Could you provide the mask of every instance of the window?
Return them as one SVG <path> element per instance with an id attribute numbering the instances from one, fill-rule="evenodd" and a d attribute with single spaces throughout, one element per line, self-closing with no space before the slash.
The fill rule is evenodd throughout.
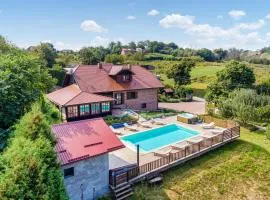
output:
<path id="1" fill-rule="evenodd" d="M 141 106 L 141 108 L 146 108 L 146 106 L 147 108 L 146 103 L 142 103 Z"/>
<path id="2" fill-rule="evenodd" d="M 125 94 L 121 93 L 116 93 L 115 92 L 114 97 L 116 100 L 115 104 L 118 105 L 124 104 L 123 103 L 123 95 Z"/>
<path id="3" fill-rule="evenodd" d="M 98 103 L 94 103 L 92 104 L 91 105 L 91 114 L 98 114 L 100 111 L 100 104 Z"/>
<path id="4" fill-rule="evenodd" d="M 127 92 L 127 99 L 136 99 L 137 97 L 137 92 Z"/>
<path id="5" fill-rule="evenodd" d="M 64 169 L 64 178 L 68 178 L 69 177 L 74 176 L 74 167 L 72 167 L 70 168 Z"/>
<path id="6" fill-rule="evenodd" d="M 67 108 L 67 114 L 68 118 L 78 117 L 78 107 L 76 106 L 70 106 L 68 107 Z"/>
<path id="7" fill-rule="evenodd" d="M 123 75 L 122 76 L 122 81 L 125 82 L 130 80 L 130 75 L 129 74 L 125 74 Z"/>
<path id="8" fill-rule="evenodd" d="M 90 114 L 90 110 L 89 105 L 80 105 L 80 114 L 81 116 L 85 116 Z"/>
<path id="9" fill-rule="evenodd" d="M 102 103 L 101 104 L 101 108 L 102 112 L 109 112 L 110 110 L 110 102 L 104 102 Z"/>

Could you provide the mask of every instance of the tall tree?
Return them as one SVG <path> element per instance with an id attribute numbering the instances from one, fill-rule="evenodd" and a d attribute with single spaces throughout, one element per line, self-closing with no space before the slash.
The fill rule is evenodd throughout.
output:
<path id="1" fill-rule="evenodd" d="M 28 55 L 21 54 L 19 55 L 8 55 L 0 56 L 0 128 L 7 128 L 25 112 L 29 108 L 30 104 L 40 97 L 42 93 L 50 90 L 55 84 L 56 80 L 52 78 L 49 74 L 47 69 L 41 66 L 38 60 Z"/>
<path id="2" fill-rule="evenodd" d="M 189 59 L 183 59 L 182 61 L 178 62 L 179 63 L 173 65 L 168 69 L 166 73 L 167 73 L 168 78 L 173 78 L 177 86 L 185 85 L 190 83 L 191 81 L 191 77 L 190 73 L 192 68 L 195 66 L 195 62 L 193 60 Z"/>
<path id="3" fill-rule="evenodd" d="M 54 65 L 56 61 L 55 61 L 57 54 L 56 50 L 53 45 L 54 44 L 48 43 L 41 43 L 41 44 L 35 47 L 30 48 L 30 52 L 31 51 L 38 56 L 40 60 L 44 63 L 44 65 L 50 68 Z"/>
<path id="4" fill-rule="evenodd" d="M 100 61 L 96 54 L 93 50 L 93 49 L 89 47 L 84 47 L 86 48 L 82 48 L 79 52 L 79 57 L 82 64 L 88 65 L 92 65 L 96 64 Z"/>

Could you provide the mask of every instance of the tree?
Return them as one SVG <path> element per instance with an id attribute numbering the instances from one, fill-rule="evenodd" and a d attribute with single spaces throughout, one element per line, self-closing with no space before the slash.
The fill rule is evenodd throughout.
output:
<path id="1" fill-rule="evenodd" d="M 94 65 L 101 61 L 97 56 L 96 53 L 94 53 L 93 49 L 89 47 L 84 47 L 86 48 L 82 48 L 79 52 L 79 57 L 82 64 L 89 65 Z"/>
<path id="2" fill-rule="evenodd" d="M 215 61 L 215 57 L 214 53 L 210 50 L 205 48 L 198 50 L 198 52 L 197 52 L 200 57 L 201 57 L 206 61 Z"/>
<path id="3" fill-rule="evenodd" d="M 56 199 L 65 200 L 67 197 L 63 183 L 63 176 L 59 168 L 59 165 L 57 161 L 56 154 L 53 148 L 54 142 L 48 123 L 47 118 L 52 118 L 48 114 L 53 112 L 48 111 L 48 106 L 44 106 L 43 104 L 35 103 L 31 111 L 24 116 L 22 118 L 14 128 L 15 128 L 12 139 L 7 148 L 0 157 L 0 199 Z M 46 107 L 46 116 L 42 111 Z"/>
<path id="4" fill-rule="evenodd" d="M 193 60 L 189 59 L 183 59 L 183 60 L 177 63 L 178 64 L 171 65 L 173 66 L 169 68 L 166 73 L 168 77 L 169 78 L 173 78 L 177 86 L 185 85 L 190 83 L 191 82 L 191 78 L 190 73 L 192 68 L 195 66 L 195 62 Z"/>
<path id="5" fill-rule="evenodd" d="M 258 95 L 255 90 L 249 89 L 237 89 L 232 92 L 225 98 L 221 98 L 219 99 L 219 103 L 217 104 L 222 116 L 225 117 L 232 117 L 236 118 L 244 124 L 247 124 L 251 122 L 269 122 L 270 116 L 270 96 Z"/>
<path id="6" fill-rule="evenodd" d="M 216 59 L 220 61 L 225 59 L 228 53 L 227 50 L 224 50 L 221 48 L 217 49 L 216 49 L 213 51 L 216 55 Z"/>
<path id="7" fill-rule="evenodd" d="M 57 83 L 55 83 L 59 86 L 62 86 L 65 76 L 66 72 L 65 74 L 65 71 L 60 65 L 56 64 L 50 69 L 49 70 L 49 74 L 50 72 L 51 76 L 57 80 Z"/>
<path id="8" fill-rule="evenodd" d="M 47 69 L 41 66 L 39 61 L 37 59 L 25 54 L 18 55 L 8 55 L 0 56 L 0 128 L 7 128 L 12 125 L 14 121 L 18 119 L 29 107 L 34 101 L 40 98 L 43 92 L 48 92 L 56 84 L 56 80 L 52 78 L 49 74 Z"/>
<path id="9" fill-rule="evenodd" d="M 120 41 L 116 42 L 110 42 L 108 46 L 109 52 L 112 54 L 120 54 L 122 49 L 122 45 Z"/>
<path id="10" fill-rule="evenodd" d="M 118 64 L 122 64 L 124 61 L 124 59 L 122 55 L 114 54 L 108 54 L 105 58 L 105 62 L 108 63 Z"/>
<path id="11" fill-rule="evenodd" d="M 50 68 L 54 65 L 56 61 L 55 60 L 57 55 L 56 50 L 53 45 L 54 44 L 48 43 L 41 43 L 41 44 L 37 46 L 30 49 L 30 52 L 32 52 L 39 57 L 39 58 L 43 63 L 46 66 Z"/>
<path id="12" fill-rule="evenodd" d="M 237 88 L 252 88 L 254 83 L 255 83 L 255 75 L 252 69 L 246 66 L 245 64 L 237 62 L 238 61 L 231 61 L 231 62 L 227 64 L 225 69 L 220 71 L 217 75 L 217 82 L 222 84 L 228 91 L 233 90 Z"/>
<path id="13" fill-rule="evenodd" d="M 217 73 L 217 80 L 208 86 L 206 96 L 207 101 L 216 103 L 218 101 L 219 97 L 227 97 L 230 92 L 238 88 L 253 88 L 253 84 L 255 83 L 255 76 L 253 70 L 249 68 L 244 64 L 236 61 L 232 61 L 226 65 L 226 68 Z"/>
<path id="14" fill-rule="evenodd" d="M 136 49 L 136 45 L 135 42 L 131 41 L 128 45 L 128 48 L 135 50 Z"/>

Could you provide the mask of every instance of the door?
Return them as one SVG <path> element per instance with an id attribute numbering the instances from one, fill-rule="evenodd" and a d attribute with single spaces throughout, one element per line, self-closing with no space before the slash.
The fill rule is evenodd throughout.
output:
<path id="1" fill-rule="evenodd" d="M 115 105 L 119 105 L 124 104 L 124 93 L 114 93 L 114 98 L 116 101 L 115 100 Z"/>

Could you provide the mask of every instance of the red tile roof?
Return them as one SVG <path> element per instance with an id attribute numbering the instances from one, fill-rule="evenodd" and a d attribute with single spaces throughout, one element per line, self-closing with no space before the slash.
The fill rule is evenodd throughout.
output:
<path id="1" fill-rule="evenodd" d="M 55 148 L 59 162 L 63 165 L 87 159 L 96 156 L 110 152 L 124 147 L 123 143 L 119 139 L 112 131 L 104 121 L 102 118 L 94 118 L 96 119 L 85 120 L 74 122 L 65 123 L 52 126 L 52 131 L 56 138 L 57 142 Z"/>
<path id="2" fill-rule="evenodd" d="M 51 93 L 47 94 L 47 97 L 53 102 L 58 105 L 63 106 L 83 104 L 89 103 L 100 102 L 108 101 L 112 101 L 115 99 L 108 97 L 95 94 L 91 94 L 86 92 L 81 91 L 79 87 L 77 85 L 73 84 L 74 85 L 71 85 L 55 91 Z"/>
<path id="3" fill-rule="evenodd" d="M 126 70 L 127 66 L 116 66 L 112 64 L 102 64 L 102 68 L 99 68 L 98 65 L 79 65 L 74 72 L 75 80 L 81 90 L 86 92 L 93 93 L 109 92 L 116 91 L 132 90 L 141 89 L 156 88 L 160 88 L 164 85 L 149 71 L 137 65 L 132 65 L 131 70 L 133 74 L 131 82 L 125 83 L 119 83 L 109 75 L 117 73 L 124 67 Z"/>

